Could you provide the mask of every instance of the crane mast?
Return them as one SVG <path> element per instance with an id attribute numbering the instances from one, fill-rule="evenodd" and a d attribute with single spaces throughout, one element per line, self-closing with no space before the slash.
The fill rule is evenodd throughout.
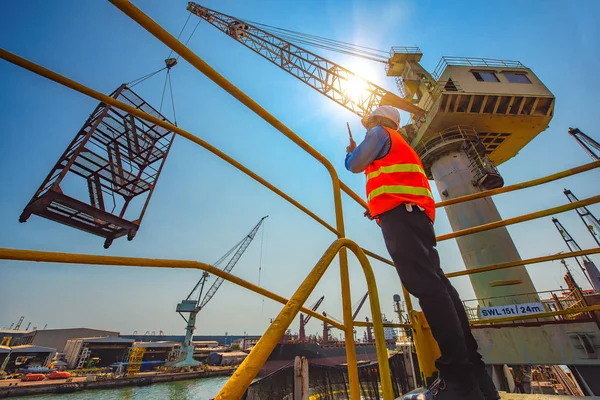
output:
<path id="1" fill-rule="evenodd" d="M 196 326 L 196 318 L 198 314 L 214 296 L 225 279 L 219 276 L 213 283 L 203 298 L 201 297 L 206 281 L 210 275 L 205 271 L 201 278 L 196 284 L 186 299 L 181 301 L 177 306 L 176 310 L 186 322 L 186 334 L 183 342 L 180 348 L 179 354 L 174 364 L 176 366 L 198 366 L 200 363 L 193 359 L 194 348 L 193 343 L 193 336 Z M 222 271 L 229 273 L 237 263 L 248 247 L 254 238 L 263 222 L 268 216 L 261 218 L 251 231 L 237 244 L 215 263 L 215 266 L 219 264 L 233 253 L 233 255 Z M 192 298 L 194 293 L 199 287 L 199 293 L 197 298 Z M 184 317 L 183 313 L 189 313 L 188 319 Z"/>
<path id="2" fill-rule="evenodd" d="M 193 2 L 189 2 L 187 10 L 206 21 L 242 44 L 249 48 L 327 97 L 363 118 L 369 114 L 380 105 L 389 105 L 408 112 L 419 117 L 424 116 L 424 111 L 409 101 L 405 100 L 373 83 L 362 79 L 349 70 L 335 63 L 239 19 L 201 6 Z M 350 93 L 353 86 L 360 86 L 359 93 Z"/>

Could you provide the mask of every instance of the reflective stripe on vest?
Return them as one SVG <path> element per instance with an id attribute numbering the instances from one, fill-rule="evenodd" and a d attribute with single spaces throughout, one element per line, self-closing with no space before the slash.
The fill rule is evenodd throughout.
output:
<path id="1" fill-rule="evenodd" d="M 407 194 L 419 196 L 425 196 L 429 197 L 433 199 L 433 196 L 429 189 L 422 187 L 418 187 L 398 185 L 385 185 L 377 188 L 371 191 L 368 196 L 369 201 L 375 197 L 384 194 Z"/>
<path id="2" fill-rule="evenodd" d="M 383 166 L 376 170 L 367 174 L 367 180 L 374 178 L 378 176 L 383 173 L 408 172 L 419 172 L 425 175 L 425 173 L 421 166 L 416 164 L 397 164 L 395 165 Z"/>

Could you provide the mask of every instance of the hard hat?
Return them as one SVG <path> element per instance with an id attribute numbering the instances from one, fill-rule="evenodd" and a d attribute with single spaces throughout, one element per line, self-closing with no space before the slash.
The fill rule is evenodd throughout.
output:
<path id="1" fill-rule="evenodd" d="M 396 125 L 395 130 L 398 130 L 400 127 L 400 116 L 399 111 L 395 108 L 391 106 L 379 106 L 370 114 L 366 117 L 361 120 L 362 123 L 365 128 L 368 121 L 370 118 L 377 116 L 390 120 Z"/>

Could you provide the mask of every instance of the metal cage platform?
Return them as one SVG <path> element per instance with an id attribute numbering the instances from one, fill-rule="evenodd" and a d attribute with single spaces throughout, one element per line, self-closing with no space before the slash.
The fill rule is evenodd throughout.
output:
<path id="1" fill-rule="evenodd" d="M 100 103 L 74 138 L 25 208 L 19 219 L 23 223 L 33 214 L 106 238 L 103 246 L 107 249 L 115 238 L 127 235 L 128 240 L 132 240 L 137 232 L 174 138 L 173 132 L 104 103 Z M 123 83 L 110 96 L 162 120 L 168 120 Z M 135 205 L 130 207 L 135 198 Z"/>

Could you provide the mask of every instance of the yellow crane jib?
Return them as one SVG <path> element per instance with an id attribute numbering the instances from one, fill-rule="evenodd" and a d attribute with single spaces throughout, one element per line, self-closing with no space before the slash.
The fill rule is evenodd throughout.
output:
<path id="1" fill-rule="evenodd" d="M 333 62 L 242 20 L 201 6 L 193 2 L 189 2 L 187 10 L 206 21 L 239 42 L 262 56 L 337 103 L 363 118 L 380 105 L 390 105 L 413 114 L 419 118 L 424 116 L 424 111 L 410 101 L 403 99 L 373 83 L 361 78 L 349 70 Z M 349 93 L 352 86 L 358 79 L 361 83 L 358 93 Z"/>

